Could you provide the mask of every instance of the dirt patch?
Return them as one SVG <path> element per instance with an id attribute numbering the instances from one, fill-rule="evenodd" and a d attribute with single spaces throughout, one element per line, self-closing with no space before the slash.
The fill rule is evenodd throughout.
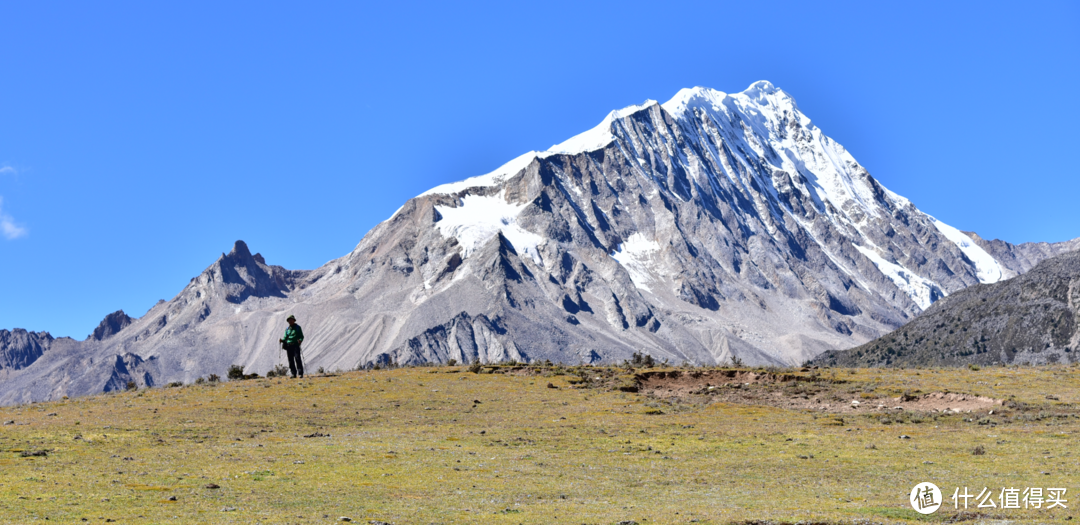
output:
<path id="1" fill-rule="evenodd" d="M 675 370 L 667 371 L 652 371 L 640 373 L 635 376 L 640 391 L 658 397 L 679 397 L 689 395 L 710 393 L 718 387 L 732 387 L 782 383 L 800 381 L 815 382 L 816 378 L 784 374 L 738 370 L 708 370 L 687 372 Z"/>
<path id="2" fill-rule="evenodd" d="M 636 379 L 639 392 L 649 396 L 669 400 L 703 396 L 712 401 L 819 411 L 830 413 L 851 414 L 882 413 L 906 411 L 944 414 L 988 412 L 1002 405 L 1004 400 L 959 393 L 939 392 L 923 394 L 907 394 L 897 397 L 876 397 L 852 391 L 843 381 L 825 380 L 815 375 L 784 374 L 738 370 L 708 370 L 704 371 L 653 371 L 637 374 Z"/>
<path id="3" fill-rule="evenodd" d="M 976 396 L 967 394 L 935 392 L 912 398 L 897 398 L 899 405 L 906 409 L 914 410 L 962 413 L 992 409 L 1003 404 L 1003 400 L 982 396 Z"/>

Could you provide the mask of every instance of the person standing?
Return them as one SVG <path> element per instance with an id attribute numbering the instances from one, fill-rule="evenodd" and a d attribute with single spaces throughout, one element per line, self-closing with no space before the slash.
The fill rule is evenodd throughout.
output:
<path id="1" fill-rule="evenodd" d="M 289 326 L 286 330 L 283 338 L 279 340 L 287 354 L 291 373 L 293 378 L 299 377 L 303 378 L 304 372 L 301 354 L 301 344 L 304 338 L 304 335 L 300 325 L 296 323 L 295 316 L 291 315 L 286 318 Z"/>

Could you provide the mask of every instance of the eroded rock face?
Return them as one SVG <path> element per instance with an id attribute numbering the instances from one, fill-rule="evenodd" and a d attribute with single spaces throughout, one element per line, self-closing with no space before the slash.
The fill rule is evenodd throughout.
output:
<path id="1" fill-rule="evenodd" d="M 145 361 L 139 356 L 128 352 L 122 355 L 116 355 L 111 367 L 111 372 L 102 388 L 102 392 L 124 391 L 131 384 L 137 387 L 151 387 L 155 386 L 153 375 L 141 368 Z"/>
<path id="2" fill-rule="evenodd" d="M 17 328 L 11 331 L 0 329 L 0 370 L 19 370 L 25 368 L 33 363 L 48 351 L 54 339 L 48 332 L 30 332 Z"/>
<path id="3" fill-rule="evenodd" d="M 1045 259 L 1029 272 L 1004 282 L 970 287 L 940 301 L 910 323 L 878 339 L 849 350 L 828 352 L 813 360 L 816 364 L 842 366 L 983 365 L 1020 363 L 1040 364 L 1077 361 L 1080 353 L 1080 250 Z"/>
<path id="4" fill-rule="evenodd" d="M 665 104 L 651 102 L 612 112 L 600 125 L 544 152 L 529 152 L 488 175 L 438 187 L 406 202 L 398 212 L 366 234 L 353 251 L 312 271 L 292 271 L 269 264 L 239 241 L 171 300 L 160 302 L 141 318 L 44 359 L 9 376 L 0 387 L 0 402 L 94 393 L 121 369 L 116 356 L 133 355 L 145 361 L 124 368 L 146 383 L 190 382 L 237 364 L 260 374 L 276 365 L 286 315 L 294 314 L 305 331 L 304 356 L 308 368 L 345 369 L 395 363 L 501 361 L 620 362 L 640 352 L 671 363 L 796 364 L 829 350 L 859 345 L 899 327 L 938 300 L 981 282 L 994 282 L 1018 273 L 1049 251 L 990 244 L 935 220 L 877 182 L 844 148 L 824 135 L 783 91 L 764 81 L 732 96 L 704 88 L 685 89 Z"/>

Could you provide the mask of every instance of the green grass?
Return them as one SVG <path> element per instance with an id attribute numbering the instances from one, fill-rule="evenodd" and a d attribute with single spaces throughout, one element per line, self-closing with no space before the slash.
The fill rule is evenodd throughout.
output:
<path id="1" fill-rule="evenodd" d="M 823 385 L 842 397 L 895 395 L 907 391 L 952 391 L 1014 399 L 1016 407 L 999 409 L 990 425 L 964 414 L 882 422 L 870 416 L 831 416 L 808 411 L 715 402 L 704 396 L 668 402 L 616 389 L 630 377 L 621 369 L 562 369 L 471 374 L 465 367 L 427 367 L 352 373 L 299 380 L 275 378 L 146 390 L 0 409 L 0 420 L 17 422 L 0 427 L 0 523 L 114 521 L 121 523 L 327 523 L 345 515 L 357 522 L 456 523 L 740 523 L 748 521 L 858 523 L 939 522 L 973 516 L 946 507 L 926 518 L 908 506 L 908 491 L 921 480 L 937 483 L 948 498 L 955 488 L 1068 487 L 1068 510 L 991 510 L 983 515 L 1023 523 L 1064 522 L 1080 505 L 1076 440 L 1080 431 L 1078 368 L 1058 367 L 921 370 L 815 370 Z M 977 444 L 985 447 L 985 455 L 971 455 Z M 22 456 L 44 450 L 48 456 Z"/>

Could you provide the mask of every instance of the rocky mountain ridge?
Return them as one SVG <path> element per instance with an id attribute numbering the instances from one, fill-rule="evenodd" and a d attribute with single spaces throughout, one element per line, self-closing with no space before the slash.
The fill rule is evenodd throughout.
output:
<path id="1" fill-rule="evenodd" d="M 816 365 L 854 367 L 877 366 L 963 365 L 1042 364 L 1077 361 L 1080 350 L 1080 251 L 1071 251 L 1042 261 L 1030 271 L 1012 279 L 998 283 L 972 286 L 936 303 L 921 315 L 902 327 L 875 340 L 851 349 L 828 351 L 813 360 Z"/>

